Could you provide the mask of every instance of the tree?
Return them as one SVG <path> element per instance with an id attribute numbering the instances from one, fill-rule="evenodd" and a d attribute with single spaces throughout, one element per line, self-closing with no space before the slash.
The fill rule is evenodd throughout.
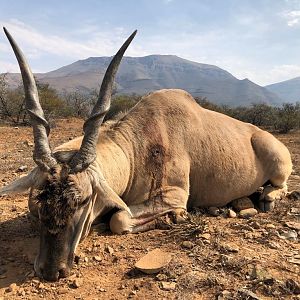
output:
<path id="1" fill-rule="evenodd" d="M 108 120 L 114 118 L 117 114 L 124 113 L 125 113 L 131 109 L 141 98 L 142 97 L 134 94 L 132 95 L 119 95 L 115 96 L 112 100 L 111 106 L 109 111 L 106 115 L 104 120 Z"/>
<path id="2" fill-rule="evenodd" d="M 291 130 L 300 127 L 300 103 L 293 104 L 289 103 L 286 103 L 282 105 L 282 107 L 276 109 L 276 113 L 277 117 L 275 125 L 275 129 L 279 130 L 280 133 L 287 133 Z"/>

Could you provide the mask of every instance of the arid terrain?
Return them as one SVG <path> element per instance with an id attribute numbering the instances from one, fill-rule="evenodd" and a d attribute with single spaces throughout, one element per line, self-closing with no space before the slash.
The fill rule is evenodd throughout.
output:
<path id="1" fill-rule="evenodd" d="M 114 235 L 97 227 L 77 250 L 77 258 L 70 277 L 55 283 L 45 282 L 34 276 L 33 263 L 38 247 L 38 225 L 33 222 L 28 214 L 27 195 L 0 197 L 0 299 L 158 299 L 300 299 L 300 196 L 295 192 L 278 203 L 275 210 L 269 213 L 260 213 L 250 219 L 228 218 L 228 206 L 219 210 L 220 216 L 211 216 L 207 210 L 196 210 L 191 213 L 191 222 L 180 225 L 170 225 L 162 223 L 168 230 L 159 229 L 144 233 L 120 236 Z M 0 127 L 0 187 L 27 173 L 34 165 L 32 158 L 32 130 L 28 127 Z M 171 253 L 173 257 L 169 265 L 158 274 L 146 275 L 133 268 L 137 260 L 154 248 L 160 248 Z M 300 191 L 300 132 L 295 132 L 277 137 L 291 150 L 294 166 L 294 170 L 289 182 L 289 191 Z M 82 121 L 75 119 L 58 121 L 50 136 L 51 143 L 54 147 L 82 133 Z"/>

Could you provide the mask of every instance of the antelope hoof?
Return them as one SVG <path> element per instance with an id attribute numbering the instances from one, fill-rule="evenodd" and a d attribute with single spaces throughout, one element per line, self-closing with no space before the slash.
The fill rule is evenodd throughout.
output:
<path id="1" fill-rule="evenodd" d="M 176 209 L 171 212 L 171 218 L 173 222 L 173 223 L 177 224 L 181 224 L 186 222 L 189 221 L 189 216 L 186 210 L 184 209 Z"/>
<path id="2" fill-rule="evenodd" d="M 262 212 L 266 212 L 271 211 L 274 209 L 275 205 L 275 201 L 271 201 L 261 200 L 258 204 L 259 208 Z"/>

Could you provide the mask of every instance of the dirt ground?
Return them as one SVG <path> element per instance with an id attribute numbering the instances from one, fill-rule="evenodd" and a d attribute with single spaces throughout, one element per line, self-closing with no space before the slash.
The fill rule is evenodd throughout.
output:
<path id="1" fill-rule="evenodd" d="M 77 253 L 79 260 L 75 264 L 71 276 L 56 283 L 45 282 L 34 276 L 33 263 L 38 247 L 38 231 L 28 215 L 27 195 L 22 196 L 0 197 L 0 299 L 129 299 L 293 299 L 300 299 L 300 199 L 287 198 L 279 202 L 272 213 L 260 213 L 251 219 L 227 218 L 228 208 L 220 209 L 220 216 L 215 217 L 202 210 L 194 211 L 191 215 L 191 223 L 173 226 L 168 230 L 156 230 L 144 233 L 121 236 L 113 235 L 109 232 L 93 231 L 90 235 L 79 247 Z M 0 186 L 4 185 L 27 172 L 34 166 L 32 158 L 32 135 L 31 128 L 23 127 L 0 127 Z M 134 263 L 153 248 L 160 248 L 171 253 L 173 257 L 169 265 L 157 275 L 146 275 L 134 269 Z M 294 170 L 289 182 L 289 191 L 300 190 L 300 131 L 286 135 L 278 135 L 279 139 L 285 143 L 292 153 Z M 81 134 L 82 121 L 74 119 L 57 121 L 57 127 L 51 130 L 51 145 L 55 146 Z"/>

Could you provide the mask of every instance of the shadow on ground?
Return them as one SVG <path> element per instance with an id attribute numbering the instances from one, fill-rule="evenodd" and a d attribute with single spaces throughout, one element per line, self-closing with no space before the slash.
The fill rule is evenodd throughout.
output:
<path id="1" fill-rule="evenodd" d="M 33 262 L 38 250 L 38 231 L 32 220 L 30 219 L 28 214 L 22 214 L 12 219 L 4 221 L 0 223 L 0 288 L 6 288 L 12 283 L 20 284 L 28 280 L 34 276 L 33 267 Z"/>

